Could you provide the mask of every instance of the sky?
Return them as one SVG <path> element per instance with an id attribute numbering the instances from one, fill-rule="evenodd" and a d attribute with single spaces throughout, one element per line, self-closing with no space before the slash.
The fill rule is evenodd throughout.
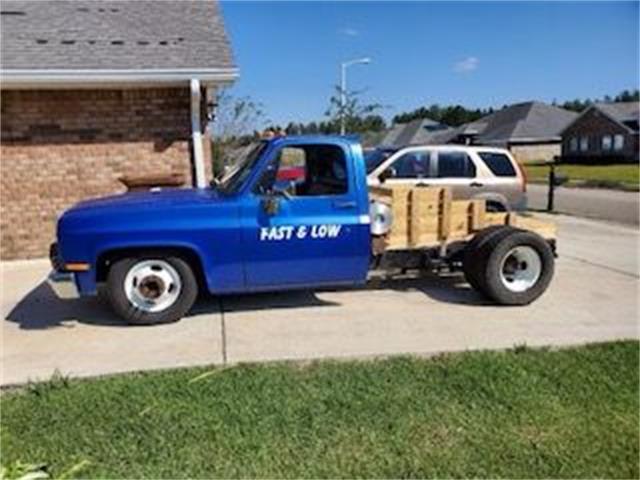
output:
<path id="1" fill-rule="evenodd" d="M 387 119 L 398 113 L 431 104 L 459 104 L 472 108 L 498 107 L 519 101 L 536 100 L 547 102 L 584 98 L 599 98 L 639 87 L 639 2 L 546 2 L 424 1 L 420 2 L 374 1 L 257 1 L 222 0 L 221 4 L 236 63 L 240 70 L 240 78 L 230 90 L 233 96 L 248 96 L 261 103 L 270 121 L 284 126 L 290 121 L 303 122 L 323 120 L 329 98 L 339 81 L 340 61 L 370 56 L 371 64 L 351 66 L 348 70 L 348 89 L 365 90 L 362 100 L 386 106 L 380 113 Z"/>

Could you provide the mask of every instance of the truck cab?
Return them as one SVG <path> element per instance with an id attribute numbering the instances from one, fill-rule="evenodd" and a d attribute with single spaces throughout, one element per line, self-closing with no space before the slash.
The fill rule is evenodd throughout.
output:
<path id="1" fill-rule="evenodd" d="M 82 202 L 64 213 L 58 222 L 57 243 L 52 249 L 53 272 L 48 281 L 61 296 L 95 295 L 99 283 L 107 283 L 107 292 L 119 313 L 128 313 L 132 306 L 141 318 L 158 323 L 191 285 L 189 277 L 213 294 L 361 283 L 365 282 L 371 254 L 366 176 L 360 144 L 342 137 L 283 137 L 254 144 L 223 178 L 207 189 L 173 189 L 127 194 Z M 283 181 L 279 171 L 293 167 L 303 174 Z M 191 275 L 184 274 L 185 267 L 191 270 Z"/>

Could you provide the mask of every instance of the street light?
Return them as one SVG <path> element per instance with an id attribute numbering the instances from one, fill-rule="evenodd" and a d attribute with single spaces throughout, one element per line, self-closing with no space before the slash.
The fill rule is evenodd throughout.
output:
<path id="1" fill-rule="evenodd" d="M 345 136 L 345 119 L 346 97 L 346 90 L 347 86 L 346 77 L 346 69 L 350 66 L 357 64 L 368 64 L 371 62 L 371 58 L 365 57 L 363 58 L 355 59 L 344 62 L 341 63 L 341 94 L 340 103 L 341 107 L 340 120 L 340 134 Z"/>

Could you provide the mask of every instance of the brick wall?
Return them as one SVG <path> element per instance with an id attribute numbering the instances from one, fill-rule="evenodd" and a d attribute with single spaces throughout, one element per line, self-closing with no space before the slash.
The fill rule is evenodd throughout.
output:
<path id="1" fill-rule="evenodd" d="M 46 256 L 49 244 L 54 240 L 56 219 L 63 210 L 81 200 L 126 191 L 125 187 L 118 179 L 125 176 L 183 174 L 187 184 L 191 184 L 192 178 L 189 143 L 190 137 L 190 101 L 188 88 L 169 88 L 165 89 L 101 90 L 1 91 L 0 194 L 0 259 L 30 258 Z"/>

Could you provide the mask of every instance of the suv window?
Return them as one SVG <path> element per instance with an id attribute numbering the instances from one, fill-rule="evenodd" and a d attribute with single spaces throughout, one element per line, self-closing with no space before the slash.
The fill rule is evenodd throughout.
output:
<path id="1" fill-rule="evenodd" d="M 479 152 L 478 154 L 494 175 L 501 177 L 512 177 L 516 176 L 516 171 L 511 161 L 507 155 L 501 153 L 491 152 Z"/>
<path id="2" fill-rule="evenodd" d="M 431 155 L 431 151 L 418 151 L 405 153 L 393 162 L 392 167 L 396 170 L 395 178 L 428 178 L 431 176 L 430 169 L 431 163 L 430 159 Z"/>
<path id="3" fill-rule="evenodd" d="M 273 163 L 267 167 L 256 187 L 257 193 L 265 193 L 275 186 L 280 189 L 286 189 L 291 196 L 308 196 L 337 195 L 347 193 L 348 189 L 348 180 L 346 159 L 342 148 L 332 145 L 301 145 L 285 147 L 280 150 Z"/>
<path id="4" fill-rule="evenodd" d="M 476 168 L 469 156 L 465 152 L 455 151 L 444 152 L 438 153 L 438 178 L 472 178 L 476 176 Z"/>

